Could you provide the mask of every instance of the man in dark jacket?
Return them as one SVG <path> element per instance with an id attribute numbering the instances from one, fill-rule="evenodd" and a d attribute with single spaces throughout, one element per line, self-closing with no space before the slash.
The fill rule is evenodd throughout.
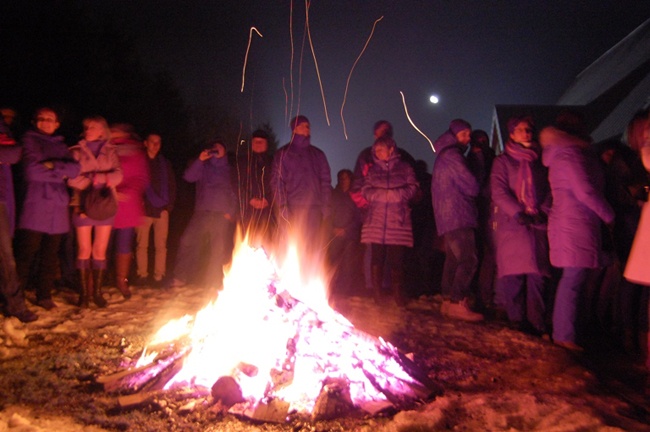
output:
<path id="1" fill-rule="evenodd" d="M 136 285 L 142 285 L 147 283 L 149 277 L 148 272 L 148 259 L 149 237 L 150 231 L 153 230 L 154 242 L 154 260 L 153 285 L 159 287 L 166 272 L 167 243 L 170 213 L 174 204 L 176 192 L 176 183 L 174 173 L 171 164 L 160 152 L 162 141 L 160 135 L 153 133 L 147 136 L 143 143 L 146 149 L 150 176 L 150 183 L 144 194 L 145 214 L 144 221 L 136 230 L 136 253 L 137 275 Z"/>
<path id="2" fill-rule="evenodd" d="M 274 157 L 271 184 L 278 213 L 278 233 L 280 241 L 284 241 L 289 238 L 289 229 L 293 230 L 292 234 L 298 236 L 298 240 L 309 250 L 315 252 L 321 250 L 319 235 L 323 219 L 328 216 L 332 186 L 330 168 L 325 153 L 310 143 L 310 123 L 306 116 L 299 115 L 291 120 L 292 137 L 290 142 L 278 150 Z"/>
<path id="3" fill-rule="evenodd" d="M 483 320 L 483 315 L 471 311 L 467 303 L 471 283 L 478 264 L 475 236 L 478 214 L 476 199 L 480 191 L 479 182 L 468 166 L 467 156 L 470 141 L 471 125 L 463 119 L 455 119 L 450 124 L 449 130 L 439 137 L 434 145 L 437 155 L 433 169 L 431 190 L 434 215 L 438 234 L 444 238 L 446 256 L 443 270 L 442 283 L 443 304 L 440 311 L 451 318 L 473 321 Z"/>
<path id="4" fill-rule="evenodd" d="M 255 246 L 267 246 L 276 223 L 272 211 L 272 193 L 270 184 L 273 158 L 269 150 L 269 134 L 261 129 L 254 131 L 251 137 L 250 147 L 239 151 L 237 158 L 236 170 L 234 174 L 238 201 L 237 220 L 242 226 L 243 233 L 248 235 L 249 243 Z"/>
<path id="5" fill-rule="evenodd" d="M 216 140 L 208 149 L 203 150 L 185 171 L 183 177 L 185 181 L 196 184 L 196 194 L 194 212 L 181 238 L 174 270 L 174 277 L 170 283 L 171 287 L 184 286 L 189 280 L 191 275 L 195 272 L 204 241 L 208 241 L 210 250 L 206 282 L 209 286 L 221 288 L 223 280 L 223 266 L 228 260 L 228 247 L 232 242 L 232 218 L 235 208 L 235 196 L 232 186 L 230 169 L 224 143 L 220 140 Z"/>

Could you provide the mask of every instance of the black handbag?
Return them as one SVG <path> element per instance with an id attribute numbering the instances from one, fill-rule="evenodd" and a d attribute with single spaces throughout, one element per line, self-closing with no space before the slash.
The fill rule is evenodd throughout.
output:
<path id="1" fill-rule="evenodd" d="M 98 188 L 90 187 L 84 191 L 83 202 L 84 213 L 90 218 L 96 220 L 104 220 L 115 216 L 118 204 L 115 194 L 112 188 L 105 186 Z"/>

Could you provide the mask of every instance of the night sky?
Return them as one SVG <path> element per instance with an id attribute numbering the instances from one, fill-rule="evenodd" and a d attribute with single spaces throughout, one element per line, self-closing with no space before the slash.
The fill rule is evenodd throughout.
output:
<path id="1" fill-rule="evenodd" d="M 408 123 L 399 91 L 403 91 L 411 119 L 432 141 L 445 130 L 450 120 L 461 116 L 478 128 L 489 130 L 494 104 L 554 104 L 578 73 L 650 17 L 650 1 L 569 1 L 525 0 L 511 1 L 313 0 L 309 8 L 310 31 L 324 91 L 330 125 L 328 125 L 309 40 L 304 39 L 305 1 L 274 0 L 258 1 L 112 1 L 96 0 L 80 2 L 101 20 L 112 20 L 116 27 L 135 38 L 146 66 L 151 71 L 167 70 L 176 81 L 189 105 L 224 104 L 241 120 L 245 134 L 266 121 L 273 126 L 281 145 L 289 139 L 288 119 L 298 111 L 311 119 L 313 144 L 326 151 L 334 176 L 340 168 L 352 167 L 359 151 L 372 143 L 372 124 L 381 118 L 393 122 L 397 144 L 432 167 L 433 155 L 427 141 Z M 374 21 L 383 16 L 351 76 L 343 115 L 349 139 L 344 134 L 341 112 L 347 79 L 372 30 Z M 244 92 L 240 92 L 250 26 L 255 26 L 264 37 L 254 35 L 248 57 Z M 291 68 L 290 17 L 293 3 L 294 62 Z M 441 101 L 437 106 L 429 103 L 429 94 L 437 94 Z"/>

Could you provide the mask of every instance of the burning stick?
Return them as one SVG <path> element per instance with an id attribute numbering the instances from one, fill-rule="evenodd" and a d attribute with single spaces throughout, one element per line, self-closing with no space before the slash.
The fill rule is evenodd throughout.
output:
<path id="1" fill-rule="evenodd" d="M 429 143 L 431 147 L 433 152 L 435 153 L 436 151 L 430 139 L 414 124 L 409 115 L 405 100 L 405 97 L 402 91 L 400 91 L 405 112 L 407 118 L 411 124 Z"/>
<path id="2" fill-rule="evenodd" d="M 347 94 L 349 83 L 351 79 L 352 73 L 358 62 L 365 51 L 374 33 L 377 23 L 383 19 L 383 15 L 379 19 L 375 20 L 370 34 L 361 52 L 355 61 L 349 74 L 347 79 L 346 84 L 343 101 L 340 112 L 343 125 L 344 134 L 347 141 L 348 138 L 347 133 L 346 126 L 343 114 L 343 110 L 346 102 Z"/>

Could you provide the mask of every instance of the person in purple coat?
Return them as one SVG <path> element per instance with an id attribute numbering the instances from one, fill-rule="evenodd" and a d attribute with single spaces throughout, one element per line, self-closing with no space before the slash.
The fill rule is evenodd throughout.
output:
<path id="1" fill-rule="evenodd" d="M 309 255 L 315 254 L 321 250 L 320 243 L 320 233 L 322 221 L 329 215 L 330 198 L 332 189 L 330 167 L 324 152 L 311 144 L 311 133 L 309 120 L 304 115 L 298 115 L 291 120 L 292 136 L 290 142 L 279 149 L 274 156 L 271 181 L 274 203 L 278 212 L 278 237 L 281 242 L 286 241 L 291 234 L 300 236 L 296 240 L 303 244 Z"/>
<path id="2" fill-rule="evenodd" d="M 22 148 L 17 145 L 8 126 L 0 115 L 0 276 L 0 295 L 4 300 L 5 304 L 4 311 L 7 315 L 17 317 L 20 321 L 25 323 L 34 321 L 39 317 L 26 307 L 23 291 L 19 283 L 14 256 L 12 243 L 15 221 L 15 204 L 11 166 L 21 159 Z"/>
<path id="3" fill-rule="evenodd" d="M 62 136 L 54 134 L 60 125 L 56 112 L 50 108 L 41 108 L 36 111 L 34 121 L 35 129 L 27 132 L 23 138 L 23 161 L 27 188 L 19 223 L 19 231 L 17 237 L 16 259 L 18 276 L 23 288 L 27 285 L 32 265 L 36 265 L 36 272 L 31 280 L 35 283 L 37 304 L 48 311 L 57 305 L 52 301 L 51 294 L 57 272 L 58 260 L 57 253 L 63 234 L 70 230 L 69 211 L 68 207 L 70 199 L 66 183 L 67 179 L 76 177 L 80 170 L 80 163 L 74 160 L 65 143 Z"/>
<path id="4" fill-rule="evenodd" d="M 190 183 L 196 183 L 196 193 L 194 212 L 180 240 L 173 277 L 169 287 L 180 287 L 186 285 L 197 269 L 203 244 L 207 241 L 210 249 L 206 284 L 221 290 L 223 283 L 223 267 L 229 259 L 229 246 L 232 242 L 232 226 L 236 203 L 236 198 L 232 183 L 231 171 L 226 154 L 225 143 L 221 140 L 215 140 L 209 147 L 201 152 L 198 158 L 194 160 L 184 172 L 183 179 Z"/>
<path id="5" fill-rule="evenodd" d="M 434 146 L 437 153 L 433 168 L 431 189 L 433 209 L 438 235 L 443 237 L 446 254 L 442 278 L 442 287 L 443 303 L 441 307 L 442 314 L 452 318 L 470 321 L 479 321 L 483 319 L 482 315 L 471 310 L 467 302 L 473 277 L 478 265 L 477 249 L 474 230 L 478 227 L 478 213 L 476 199 L 480 191 L 480 184 L 468 165 L 467 156 L 469 149 L 471 125 L 463 119 L 456 119 L 451 122 L 448 130 L 435 141 Z"/>
<path id="6" fill-rule="evenodd" d="M 550 191 L 547 178 L 547 171 L 541 163 L 541 148 L 537 142 L 533 141 L 533 123 L 531 117 L 512 117 L 508 122 L 509 139 L 505 145 L 504 153 L 498 156 L 493 164 L 490 179 L 491 197 L 494 208 L 492 218 L 495 242 L 497 269 L 497 297 L 506 311 L 509 319 L 523 330 L 539 335 L 546 333 L 545 322 L 545 278 L 550 276 L 550 264 L 548 260 L 547 218 L 550 202 Z"/>
<path id="7" fill-rule="evenodd" d="M 601 228 L 603 223 L 611 226 L 614 220 L 614 211 L 604 197 L 604 174 L 597 158 L 588 152 L 589 139 L 584 132 L 583 123 L 577 115 L 567 112 L 559 115 L 555 126 L 546 128 L 540 132 L 540 140 L 543 150 L 542 161 L 549 171 L 549 180 L 553 201 L 548 220 L 548 234 L 551 265 L 562 269 L 562 275 L 557 287 L 553 313 L 553 342 L 572 351 L 581 351 L 582 347 L 577 343 L 576 330 L 576 321 L 579 297 L 591 269 L 602 267 L 604 263 L 602 248 Z"/>
<path id="8" fill-rule="evenodd" d="M 383 303 L 385 296 L 382 290 L 382 281 L 385 267 L 389 270 L 393 297 L 398 305 L 404 305 L 405 299 L 402 291 L 403 259 L 406 248 L 413 246 L 413 240 L 410 201 L 415 195 L 418 189 L 418 185 L 413 168 L 399 157 L 395 141 L 390 137 L 385 135 L 378 138 L 373 145 L 373 163 L 366 174 L 361 191 L 368 204 L 368 209 L 365 214 L 361 232 L 361 242 L 371 246 L 371 273 L 374 298 L 377 303 Z"/>

